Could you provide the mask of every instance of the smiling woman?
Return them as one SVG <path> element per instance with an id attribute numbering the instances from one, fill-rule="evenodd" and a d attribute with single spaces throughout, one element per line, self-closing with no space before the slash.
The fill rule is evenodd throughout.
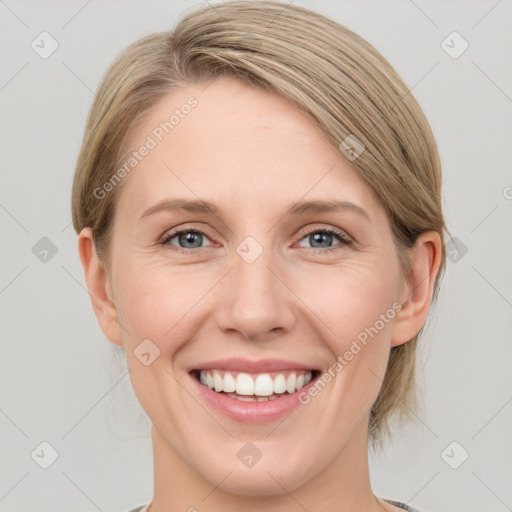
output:
<path id="1" fill-rule="evenodd" d="M 391 414 L 404 419 L 415 403 L 415 349 L 445 266 L 440 161 L 430 127 L 415 99 L 390 64 L 367 41 L 331 20 L 299 6 L 263 1 L 231 1 L 201 8 L 185 16 L 173 31 L 154 34 L 135 42 L 118 57 L 102 81 L 88 119 L 73 186 L 73 223 L 79 237 L 79 251 L 96 316 L 109 341 L 124 348 L 134 392 L 152 422 L 155 485 L 153 503 L 136 511 L 190 510 L 208 495 L 208 510 L 288 512 L 296 501 L 309 512 L 414 510 L 406 504 L 373 495 L 368 470 L 368 440 L 379 446 L 388 434 Z"/>

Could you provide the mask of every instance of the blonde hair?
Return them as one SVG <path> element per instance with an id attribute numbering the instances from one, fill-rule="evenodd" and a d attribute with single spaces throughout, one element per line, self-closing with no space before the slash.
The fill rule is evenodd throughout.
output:
<path id="1" fill-rule="evenodd" d="M 437 300 L 439 282 L 445 270 L 444 222 L 441 201 L 441 165 L 434 137 L 421 108 L 395 70 L 381 54 L 364 39 L 340 24 L 308 9 L 272 1 L 234 0 L 200 8 L 182 18 L 174 30 L 149 35 L 130 45 L 113 63 L 102 80 L 90 111 L 76 168 L 72 194 L 72 219 L 77 234 L 86 226 L 92 227 L 97 254 L 108 265 L 108 252 L 117 196 L 122 188 L 122 182 L 100 200 L 95 191 L 110 179 L 118 168 L 131 127 L 161 99 L 174 89 L 209 81 L 218 76 L 228 76 L 285 97 L 309 116 L 336 149 L 349 135 L 364 143 L 364 151 L 350 163 L 355 171 L 369 183 L 386 209 L 403 275 L 407 279 L 411 270 L 408 251 L 421 233 L 432 230 L 441 234 L 442 246 L 441 262 L 434 286 L 433 301 Z M 417 406 L 415 383 L 416 347 L 424 326 L 413 339 L 392 349 L 381 390 L 370 412 L 369 435 L 374 445 L 381 443 L 385 431 L 389 435 L 388 417 L 397 410 L 401 419 L 407 419 Z"/>

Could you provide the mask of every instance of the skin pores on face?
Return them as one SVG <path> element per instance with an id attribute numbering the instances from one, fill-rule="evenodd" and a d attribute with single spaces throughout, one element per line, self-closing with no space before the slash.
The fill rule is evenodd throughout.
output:
<path id="1" fill-rule="evenodd" d="M 153 424 L 156 468 L 177 467 L 179 475 L 167 482 L 171 493 L 195 482 L 197 496 L 219 486 L 210 500 L 221 500 L 224 492 L 259 496 L 280 494 L 342 478 L 351 488 L 356 503 L 366 481 L 368 412 L 380 389 L 393 339 L 393 320 L 389 320 L 309 403 L 295 408 L 287 418 L 264 424 L 248 424 L 231 420 L 205 402 L 187 370 L 196 364 L 220 358 L 240 357 L 249 359 L 280 358 L 326 370 L 351 347 L 352 342 L 391 308 L 405 299 L 398 260 L 385 210 L 369 185 L 355 173 L 341 153 L 335 150 L 309 118 L 284 99 L 224 77 L 208 85 L 192 86 L 169 93 L 136 127 L 130 137 L 129 149 L 138 150 L 150 137 L 157 143 L 123 182 L 116 208 L 109 284 L 123 330 L 121 334 L 134 391 Z M 368 217 L 354 210 L 286 214 L 288 206 L 295 201 L 347 201 L 363 208 Z M 220 210 L 218 214 L 162 209 L 144 216 L 156 203 L 175 198 L 210 201 Z M 167 133 L 154 130 L 193 95 L 198 104 Z M 161 354 L 147 367 L 134 354 L 134 349 L 147 338 L 159 348 Z M 253 468 L 244 467 L 236 453 L 250 440 L 263 455 Z M 190 229 L 201 232 L 195 246 L 183 245 L 185 236 L 165 240 L 173 231 Z M 331 234 L 316 244 L 313 234 L 329 228 L 343 232 L 351 240 L 349 244 Z M 249 236 L 249 250 L 262 252 L 249 264 L 237 249 Z"/>

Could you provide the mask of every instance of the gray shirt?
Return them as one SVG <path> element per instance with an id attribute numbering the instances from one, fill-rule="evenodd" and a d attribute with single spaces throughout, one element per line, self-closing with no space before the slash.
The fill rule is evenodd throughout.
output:
<path id="1" fill-rule="evenodd" d="M 391 504 L 401 508 L 408 512 L 421 512 L 417 509 L 412 507 L 405 504 L 404 503 L 392 500 L 383 498 L 384 501 Z M 130 510 L 129 512 L 142 512 L 142 510 L 148 505 L 142 505 L 140 506 Z"/>

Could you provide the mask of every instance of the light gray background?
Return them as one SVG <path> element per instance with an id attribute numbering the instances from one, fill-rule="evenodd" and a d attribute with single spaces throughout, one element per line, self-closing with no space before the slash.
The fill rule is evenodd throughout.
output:
<path id="1" fill-rule="evenodd" d="M 93 314 L 77 252 L 76 236 L 70 222 L 70 188 L 86 115 L 98 83 L 110 62 L 123 48 L 142 35 L 171 28 L 179 15 L 203 2 L 179 1 L 30 1 L 0 0 L 0 83 L 2 182 L 0 193 L 1 253 L 0 308 L 2 327 L 0 366 L 0 511 L 122 511 L 151 500 L 153 480 L 149 421 L 134 397 L 123 358 L 104 337 Z M 449 229 L 461 242 L 452 250 L 439 303 L 423 339 L 419 356 L 420 388 L 424 388 L 424 404 L 416 423 L 398 434 L 384 455 L 370 459 L 373 488 L 379 496 L 403 500 L 427 512 L 512 511 L 512 371 L 512 173 L 511 169 L 512 103 L 512 1 L 435 1 L 419 0 L 373 1 L 295 0 L 296 4 L 320 11 L 367 38 L 397 69 L 425 111 L 438 142 L 444 169 L 444 207 Z M 30 46 L 43 30 L 49 32 L 60 46 L 48 59 L 41 58 Z M 455 30 L 469 43 L 469 48 L 455 60 L 440 45 Z M 44 262 L 34 245 L 47 236 L 58 250 Z M 58 459 L 45 470 L 38 464 L 51 459 L 45 440 L 58 452 Z M 195 508 L 206 512 L 208 502 L 199 497 Z M 457 470 L 450 467 L 461 462 L 464 449 L 470 456 Z M 455 440 L 458 444 L 453 451 L 444 449 Z"/>

